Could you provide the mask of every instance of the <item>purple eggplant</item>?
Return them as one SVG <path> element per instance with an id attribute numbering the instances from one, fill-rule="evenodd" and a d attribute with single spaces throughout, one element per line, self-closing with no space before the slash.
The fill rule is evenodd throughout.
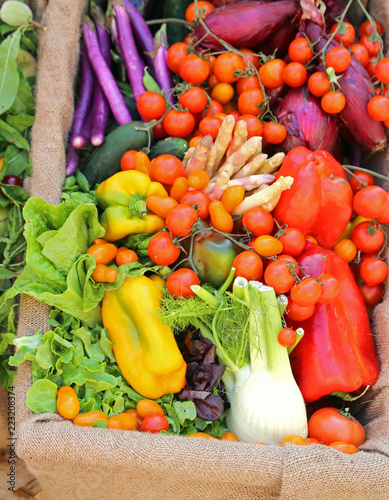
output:
<path id="1" fill-rule="evenodd" d="M 279 105 L 276 114 L 278 121 L 285 126 L 288 133 L 287 137 L 280 146 L 280 150 L 286 153 L 290 151 L 293 147 L 303 146 L 313 151 L 323 149 L 333 154 L 336 148 L 336 144 L 339 136 L 339 120 L 336 116 L 325 113 L 321 107 L 320 100 L 311 94 L 308 89 L 307 85 L 299 88 L 289 90 Z"/>
<path id="2" fill-rule="evenodd" d="M 79 160 L 79 155 L 77 150 L 70 144 L 68 148 L 67 162 L 66 169 L 66 175 L 73 175 L 76 171 L 78 166 Z"/>
<path id="3" fill-rule="evenodd" d="M 161 28 L 157 33 L 155 37 L 155 56 L 154 61 L 155 75 L 155 79 L 157 83 L 161 89 L 165 94 L 169 93 L 174 86 L 171 74 L 167 64 L 167 59 L 168 47 L 166 29 L 166 24 L 163 24 Z M 173 105 L 175 104 L 175 100 L 171 92 L 169 95 L 169 102 Z"/>
<path id="4" fill-rule="evenodd" d="M 132 118 L 117 84 L 101 52 L 95 28 L 91 20 L 88 17 L 87 20 L 84 24 L 83 29 L 84 38 L 88 51 L 89 58 L 94 70 L 95 74 L 108 101 L 114 116 L 119 125 L 131 122 Z"/>

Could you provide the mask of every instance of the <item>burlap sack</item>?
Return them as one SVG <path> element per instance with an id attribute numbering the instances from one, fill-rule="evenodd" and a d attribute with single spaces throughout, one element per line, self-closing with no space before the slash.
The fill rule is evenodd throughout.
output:
<path id="1" fill-rule="evenodd" d="M 38 479 L 47 496 L 53 500 L 102 500 L 110 497 L 116 500 L 141 499 L 246 499 L 325 500 L 346 498 L 350 500 L 381 500 L 389 498 L 389 340 L 389 289 L 383 302 L 374 312 L 374 329 L 382 368 L 381 375 L 376 385 L 358 405 L 356 410 L 367 431 L 367 441 L 356 455 L 344 455 L 324 446 L 305 446 L 270 447 L 239 443 L 221 442 L 100 429 L 79 428 L 56 414 L 33 415 L 24 405 L 26 392 L 31 385 L 31 366 L 27 362 L 19 368 L 16 384 L 18 427 L 17 452 Z M 52 202 L 59 202 L 65 162 L 64 145 L 71 121 L 72 99 L 71 90 L 77 63 L 79 26 L 82 4 L 77 0 L 50 0 L 46 13 L 47 32 L 41 35 L 38 76 L 37 117 L 33 132 L 33 151 L 34 171 L 30 192 Z M 23 296 L 18 336 L 32 334 L 38 329 L 46 330 L 47 307 Z M 385 0 L 371 0 L 375 17 L 389 28 L 389 2 Z M 388 172 L 389 152 L 374 158 L 374 165 Z"/>

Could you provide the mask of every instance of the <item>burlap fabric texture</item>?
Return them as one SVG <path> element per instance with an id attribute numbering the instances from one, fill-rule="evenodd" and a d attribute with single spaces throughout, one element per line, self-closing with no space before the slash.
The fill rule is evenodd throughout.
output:
<path id="1" fill-rule="evenodd" d="M 350 500 L 389 500 L 389 289 L 384 300 L 374 311 L 374 331 L 382 367 L 381 375 L 375 387 L 355 406 L 354 411 L 365 426 L 368 439 L 355 456 L 344 455 L 324 446 L 305 446 L 268 447 L 249 444 L 201 440 L 100 429 L 78 428 L 56 414 L 34 415 L 25 405 L 25 395 L 32 383 L 30 363 L 25 363 L 19 368 L 16 384 L 18 429 L 17 452 L 38 479 L 47 496 L 53 500 L 158 499 L 242 499 L 328 500 L 346 498 Z M 49 30 L 40 35 L 38 75 L 37 118 L 33 131 L 32 149 L 34 172 L 31 182 L 31 194 L 55 203 L 59 201 L 65 163 L 65 145 L 71 121 L 73 98 L 71 92 L 78 60 L 80 19 L 83 5 L 79 0 L 50 0 L 44 18 Z M 23 296 L 18 335 L 31 335 L 38 329 L 46 331 L 47 306 Z M 385 0 L 372 0 L 369 6 L 375 17 L 389 29 L 389 2 Z M 389 150 L 373 159 L 374 167 L 389 172 Z"/>

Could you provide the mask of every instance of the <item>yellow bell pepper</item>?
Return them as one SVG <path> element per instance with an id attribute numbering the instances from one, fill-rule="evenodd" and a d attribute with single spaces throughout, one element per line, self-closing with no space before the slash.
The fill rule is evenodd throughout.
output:
<path id="1" fill-rule="evenodd" d="M 102 313 L 104 327 L 108 329 L 110 339 L 115 345 L 113 352 L 117 363 L 124 377 L 130 385 L 145 398 L 156 399 L 170 392 L 179 392 L 185 385 L 186 364 L 179 350 L 171 329 L 161 323 L 157 316 L 160 305 L 161 292 L 153 281 L 144 276 L 139 277 L 127 277 L 119 289 L 106 292 L 103 300 Z"/>
<path id="2" fill-rule="evenodd" d="M 165 227 L 165 220 L 154 214 L 148 212 L 145 200 L 150 195 L 156 195 L 167 197 L 168 194 L 163 186 L 158 182 L 152 182 L 146 174 L 133 170 L 118 172 L 100 184 L 96 192 L 96 195 L 99 206 L 105 210 L 100 221 L 106 232 L 104 239 L 110 242 L 115 241 L 134 233 L 146 233 L 151 234 L 159 231 Z"/>

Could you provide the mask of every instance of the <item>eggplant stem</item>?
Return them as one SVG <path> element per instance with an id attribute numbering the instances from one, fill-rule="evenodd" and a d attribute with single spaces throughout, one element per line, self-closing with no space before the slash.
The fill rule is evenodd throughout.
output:
<path id="1" fill-rule="evenodd" d="M 163 19 L 158 19 L 146 21 L 146 24 L 149 25 L 159 24 L 170 23 L 182 24 L 186 26 L 187 28 L 192 29 L 193 29 L 193 27 L 192 23 L 190 23 L 184 20 L 175 18 L 165 18 Z"/>

